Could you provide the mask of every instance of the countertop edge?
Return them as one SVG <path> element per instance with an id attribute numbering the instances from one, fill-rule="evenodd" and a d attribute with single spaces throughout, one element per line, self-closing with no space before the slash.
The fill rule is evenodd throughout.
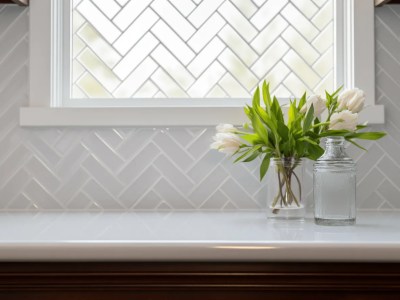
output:
<path id="1" fill-rule="evenodd" d="M 400 262 L 400 243 L 317 243 L 207 243 L 159 242 L 155 243 L 137 242 L 86 242 L 79 242 L 15 243 L 9 242 L 0 244 L 0 261 L 257 261 L 286 262 L 395 262 Z"/>

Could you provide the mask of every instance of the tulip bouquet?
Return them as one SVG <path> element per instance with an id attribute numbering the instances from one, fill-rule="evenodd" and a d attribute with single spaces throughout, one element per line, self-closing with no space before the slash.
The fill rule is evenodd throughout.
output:
<path id="1" fill-rule="evenodd" d="M 264 82 L 261 89 L 257 88 L 254 94 L 252 105 L 247 105 L 244 109 L 250 122 L 245 124 L 241 130 L 230 124 L 220 124 L 217 128 L 217 133 L 214 138 L 215 142 L 210 147 L 236 157 L 236 161 L 249 162 L 261 157 L 260 174 L 260 181 L 265 176 L 269 168 L 271 160 L 282 160 L 282 164 L 277 165 L 278 170 L 279 186 L 277 194 L 272 205 L 280 204 L 287 207 L 293 205 L 301 207 L 301 181 L 296 173 L 296 168 L 300 163 L 301 159 L 306 158 L 316 160 L 325 152 L 320 145 L 321 138 L 332 136 L 342 136 L 349 142 L 360 148 L 365 149 L 353 140 L 358 139 L 375 140 L 385 136 L 384 132 L 369 132 L 363 131 L 368 125 L 358 125 L 358 113 L 363 109 L 365 101 L 365 93 L 359 89 L 352 89 L 340 93 L 341 88 L 331 93 L 326 92 L 325 97 L 314 95 L 307 98 L 306 93 L 299 99 L 292 99 L 287 106 L 287 115 L 283 112 L 282 107 L 276 97 L 272 97 L 269 90 L 269 84 Z M 296 185 L 295 189 L 300 191 L 298 196 L 294 191 L 294 185 Z"/>

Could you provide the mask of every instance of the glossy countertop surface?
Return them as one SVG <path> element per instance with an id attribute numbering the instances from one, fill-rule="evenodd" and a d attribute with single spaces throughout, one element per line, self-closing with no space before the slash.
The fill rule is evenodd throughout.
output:
<path id="1" fill-rule="evenodd" d="M 262 212 L 184 212 L 162 213 L 151 212 L 57 213 L 0 213 L 0 261 L 7 261 L 125 261 L 251 261 L 400 261 L 400 212 L 363 212 L 358 214 L 356 226 L 340 227 L 315 226 L 311 217 L 304 222 L 292 221 L 268 221 Z"/>

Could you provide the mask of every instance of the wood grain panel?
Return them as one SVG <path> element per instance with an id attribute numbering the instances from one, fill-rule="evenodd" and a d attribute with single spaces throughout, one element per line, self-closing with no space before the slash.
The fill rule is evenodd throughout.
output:
<path id="1" fill-rule="evenodd" d="M 202 299 L 244 299 L 248 300 L 257 299 L 294 299 L 361 299 L 400 299 L 400 264 L 359 264 L 323 263 L 317 264 L 297 263 L 156 263 L 105 263 L 0 263 L 0 299 L 83 299 L 87 300 L 118 299 L 189 299 L 193 300 Z"/>

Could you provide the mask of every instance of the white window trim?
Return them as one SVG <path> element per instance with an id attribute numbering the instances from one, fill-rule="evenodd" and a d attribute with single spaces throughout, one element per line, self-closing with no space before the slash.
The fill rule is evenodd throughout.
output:
<path id="1" fill-rule="evenodd" d="M 221 123 L 243 124 L 247 120 L 243 110 L 243 104 L 235 101 L 226 101 L 227 105 L 221 105 L 222 101 L 215 102 L 202 100 L 197 102 L 195 106 L 183 106 L 172 103 L 171 105 L 156 107 L 143 106 L 137 107 L 95 107 L 79 108 L 55 107 L 58 91 L 51 86 L 52 78 L 56 75 L 52 67 L 52 59 L 60 59 L 56 56 L 52 58 L 52 47 L 62 42 L 52 43 L 52 36 L 58 36 L 54 33 L 63 32 L 60 28 L 53 28 L 52 23 L 53 10 L 58 8 L 52 5 L 53 0 L 31 1 L 30 12 L 30 80 L 29 107 L 21 107 L 20 112 L 20 126 L 46 126 L 211 126 Z M 368 96 L 366 102 L 367 108 L 361 113 L 361 121 L 368 121 L 372 124 L 384 124 L 384 106 L 375 104 L 375 47 L 374 24 L 374 0 L 336 0 L 336 11 L 345 10 L 342 26 L 336 26 L 337 30 L 343 33 L 337 32 L 337 45 L 346 45 L 338 48 L 339 65 L 343 66 L 343 70 L 337 69 L 341 74 L 335 78 L 341 78 L 345 88 L 355 86 L 364 90 Z"/>

